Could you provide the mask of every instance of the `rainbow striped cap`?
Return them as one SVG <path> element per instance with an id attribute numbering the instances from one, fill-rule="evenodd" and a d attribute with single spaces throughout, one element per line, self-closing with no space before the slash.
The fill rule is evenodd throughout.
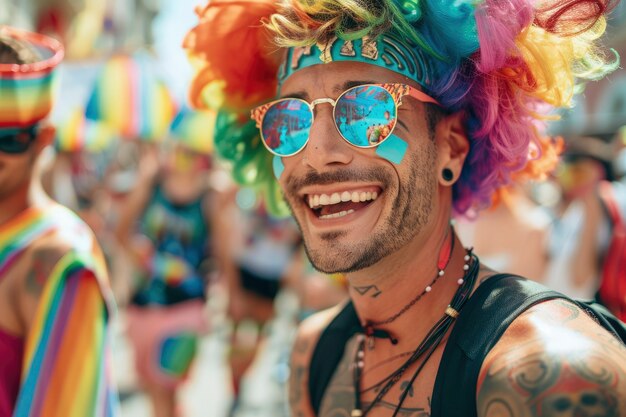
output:
<path id="1" fill-rule="evenodd" d="M 131 56 L 125 55 L 114 56 L 106 62 L 97 78 L 86 108 L 85 114 L 88 119 L 102 122 L 119 133 L 123 137 L 127 139 L 139 139 L 145 141 L 160 141 L 167 133 L 171 122 L 176 113 L 176 106 L 172 97 L 165 84 L 156 74 L 154 61 L 145 53 L 137 53 Z"/>
<path id="2" fill-rule="evenodd" d="M 101 122 L 90 120 L 85 118 L 83 109 L 77 109 L 71 113 L 70 117 L 62 123 L 57 126 L 57 134 L 55 138 L 55 149 L 60 152 L 77 152 L 81 151 L 94 152 L 100 152 L 110 147 L 118 138 L 114 130 Z"/>
<path id="3" fill-rule="evenodd" d="M 52 109 L 55 74 L 55 69 L 62 60 L 64 55 L 63 45 L 55 39 L 39 34 L 0 25 L 0 36 L 11 38 L 26 43 L 38 52 L 42 59 L 34 63 L 22 64 L 0 64 L 0 128 L 22 128 L 32 126 L 46 117 Z"/>
<path id="4" fill-rule="evenodd" d="M 170 139 L 185 146 L 193 151 L 207 155 L 211 154 L 213 150 L 213 139 L 216 117 L 216 113 L 212 111 L 195 111 L 185 108 L 175 117 L 170 128 Z"/>

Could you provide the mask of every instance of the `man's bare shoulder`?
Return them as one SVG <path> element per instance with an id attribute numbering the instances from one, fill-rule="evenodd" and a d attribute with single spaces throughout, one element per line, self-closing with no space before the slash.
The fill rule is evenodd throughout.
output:
<path id="1" fill-rule="evenodd" d="M 568 416 L 585 415 L 603 417 L 626 415 L 626 347 L 617 339 L 576 306 L 563 300 L 553 300 L 534 306 L 515 320 L 484 361 L 481 369 L 477 390 L 477 408 L 479 417 L 495 416 L 526 417 L 563 415 Z"/>
<path id="2" fill-rule="evenodd" d="M 304 320 L 299 326 L 291 356 L 291 371 L 289 385 L 289 399 L 292 417 L 312 417 L 314 414 L 311 408 L 308 390 L 309 368 L 312 354 L 322 332 L 339 313 L 345 304 L 342 304 L 316 313 Z"/>

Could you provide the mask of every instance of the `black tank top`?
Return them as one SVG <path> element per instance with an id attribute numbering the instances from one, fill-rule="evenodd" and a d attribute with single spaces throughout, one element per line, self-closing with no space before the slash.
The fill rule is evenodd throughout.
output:
<path id="1" fill-rule="evenodd" d="M 446 344 L 434 385 L 431 407 L 431 417 L 473 417 L 477 415 L 476 394 L 478 376 L 484 359 L 510 325 L 518 316 L 531 307 L 541 302 L 557 298 L 569 300 L 588 313 L 595 320 L 622 340 L 626 340 L 626 327 L 604 309 L 596 303 L 574 301 L 564 295 L 549 289 L 535 282 L 516 276 L 500 274 L 490 278 L 479 286 L 463 308 Z M 356 333 L 360 331 L 360 325 L 352 303 L 348 303 L 322 333 L 313 353 L 309 373 L 309 391 L 312 407 L 317 416 L 327 387 L 344 352 L 346 342 Z"/>

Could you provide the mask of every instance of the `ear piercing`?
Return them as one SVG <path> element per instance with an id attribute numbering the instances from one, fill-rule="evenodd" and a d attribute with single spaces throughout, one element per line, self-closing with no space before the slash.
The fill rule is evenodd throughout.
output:
<path id="1" fill-rule="evenodd" d="M 454 174 L 452 170 L 449 168 L 444 168 L 442 171 L 442 176 L 443 180 L 447 182 L 451 182 L 454 178 Z"/>

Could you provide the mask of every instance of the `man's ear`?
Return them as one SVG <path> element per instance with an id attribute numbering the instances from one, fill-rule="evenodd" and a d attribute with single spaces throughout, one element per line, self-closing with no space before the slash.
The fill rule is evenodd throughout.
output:
<path id="1" fill-rule="evenodd" d="M 437 124 L 435 132 L 435 140 L 438 154 L 437 159 L 438 174 L 439 182 L 443 185 L 450 186 L 460 177 L 464 162 L 470 148 L 469 138 L 467 136 L 464 123 L 465 119 L 465 112 L 462 111 L 444 116 Z"/>

